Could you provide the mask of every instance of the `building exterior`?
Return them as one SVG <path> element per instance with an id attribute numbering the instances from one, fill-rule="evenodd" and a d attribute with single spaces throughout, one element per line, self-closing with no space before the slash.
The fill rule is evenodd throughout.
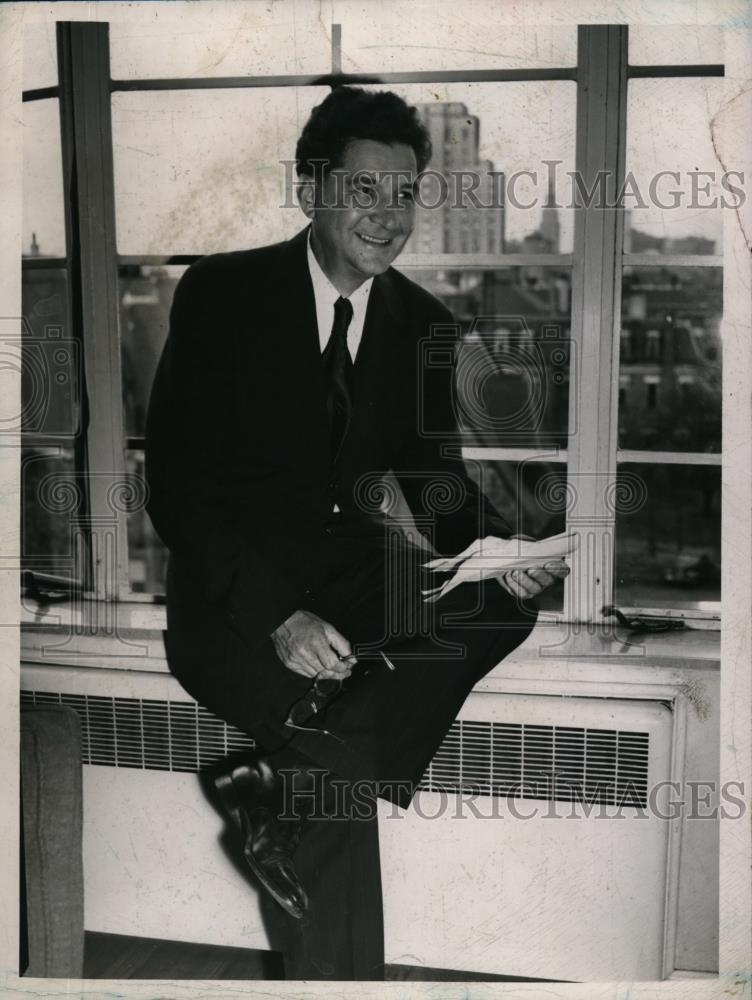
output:
<path id="1" fill-rule="evenodd" d="M 719 452 L 721 448 L 721 354 L 720 325 L 722 310 L 722 280 L 719 268 L 632 268 L 624 274 L 620 341 L 619 438 L 621 447 L 635 449 L 645 448 L 669 451 Z"/>
<path id="2" fill-rule="evenodd" d="M 480 124 L 478 117 L 470 114 L 465 104 L 460 102 L 439 102 L 417 106 L 430 135 L 433 146 L 433 156 L 421 188 L 413 234 L 406 249 L 412 253 L 502 253 L 504 248 L 503 175 L 495 172 L 493 162 L 480 158 L 479 147 Z"/>

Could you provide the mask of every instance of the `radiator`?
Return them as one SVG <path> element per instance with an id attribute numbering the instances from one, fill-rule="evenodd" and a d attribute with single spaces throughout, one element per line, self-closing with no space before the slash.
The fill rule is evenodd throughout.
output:
<path id="1" fill-rule="evenodd" d="M 388 962 L 561 980 L 659 979 L 662 974 L 665 921 L 667 824 L 646 811 L 650 788 L 671 776 L 672 710 L 660 701 L 559 696 L 552 681 L 551 694 L 472 693 L 427 770 L 412 808 L 406 812 L 380 802 L 380 829 L 385 900 L 386 953 Z M 268 947 L 255 892 L 224 847 L 225 822 L 204 799 L 195 773 L 232 750 L 253 745 L 247 736 L 195 705 L 170 675 L 71 667 L 23 666 L 23 700 L 70 704 L 82 717 L 84 768 L 86 927 L 93 930 L 257 948 Z"/>
<path id="2" fill-rule="evenodd" d="M 458 719 L 452 726 L 428 768 L 419 787 L 425 791 L 456 793 L 464 792 L 487 796 L 543 799 L 646 806 L 649 751 L 649 733 L 611 729 Z M 254 740 L 192 701 L 147 699 L 45 691 L 21 690 L 21 704 L 61 704 L 75 709 L 81 721 L 83 764 L 195 773 L 236 751 L 254 749 Z"/>

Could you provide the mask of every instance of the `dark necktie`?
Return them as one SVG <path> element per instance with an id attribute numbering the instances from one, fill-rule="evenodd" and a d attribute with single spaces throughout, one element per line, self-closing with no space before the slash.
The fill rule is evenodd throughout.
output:
<path id="1" fill-rule="evenodd" d="M 326 388 L 326 399 L 331 438 L 332 455 L 336 457 L 348 425 L 351 408 L 351 380 L 353 365 L 347 345 L 347 331 L 353 315 L 352 305 L 348 299 L 339 297 L 334 306 L 334 320 L 330 337 L 322 356 Z"/>

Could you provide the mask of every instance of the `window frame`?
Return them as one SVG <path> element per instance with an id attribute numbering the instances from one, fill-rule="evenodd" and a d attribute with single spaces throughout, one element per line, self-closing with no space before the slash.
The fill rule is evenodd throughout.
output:
<path id="1" fill-rule="evenodd" d="M 129 578 L 126 499 L 134 490 L 126 474 L 126 449 L 142 446 L 142 439 L 124 437 L 117 270 L 124 264 L 191 264 L 196 255 L 138 256 L 117 254 L 110 95 L 119 91 L 319 86 L 336 82 L 373 83 L 373 75 L 341 74 L 341 28 L 333 24 L 331 76 L 270 76 L 111 80 L 108 23 L 59 22 L 57 26 L 59 85 L 25 92 L 24 101 L 58 97 L 61 118 L 67 247 L 66 260 L 24 261 L 23 267 L 66 266 L 71 287 L 71 329 L 81 329 L 86 377 L 83 388 L 90 417 L 77 456 L 85 494 L 85 515 L 82 519 L 79 575 L 89 600 L 82 602 L 87 625 L 105 633 L 115 627 L 106 606 L 117 601 L 161 603 L 162 596 L 131 591 Z M 466 447 L 463 456 L 486 461 L 523 460 L 565 462 L 569 481 L 578 484 L 566 525 L 581 541 L 565 586 L 563 612 L 546 614 L 551 619 L 581 623 L 599 622 L 601 607 L 613 602 L 615 537 L 615 512 L 607 507 L 605 485 L 614 483 L 618 465 L 627 462 L 721 465 L 721 454 L 648 452 L 617 448 L 621 282 L 623 266 L 723 266 L 723 255 L 638 255 L 623 252 L 624 210 L 576 206 L 573 253 L 403 254 L 397 266 L 466 269 L 535 265 L 572 267 L 571 335 L 578 364 L 570 369 L 569 428 L 573 428 L 567 449 Z M 627 25 L 579 25 L 577 67 L 499 70 L 401 72 L 380 74 L 380 83 L 570 81 L 576 83 L 576 170 L 589 189 L 599 172 L 605 170 L 609 188 L 619 190 L 625 174 L 627 91 L 630 78 L 724 76 L 722 64 L 629 66 Z M 720 604 L 706 608 L 629 608 L 647 616 L 688 618 L 706 627 L 720 627 Z"/>

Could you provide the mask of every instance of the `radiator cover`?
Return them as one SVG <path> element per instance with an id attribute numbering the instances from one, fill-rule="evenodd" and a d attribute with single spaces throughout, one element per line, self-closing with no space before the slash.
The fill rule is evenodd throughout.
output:
<path id="1" fill-rule="evenodd" d="M 649 733 L 639 731 L 460 719 L 453 724 L 429 766 L 419 787 L 430 792 L 470 792 L 489 796 L 615 804 L 646 807 L 648 790 Z M 82 755 L 84 764 L 196 773 L 235 751 L 254 748 L 254 740 L 194 702 L 22 690 L 21 704 L 65 704 L 76 710 L 82 722 Z"/>

